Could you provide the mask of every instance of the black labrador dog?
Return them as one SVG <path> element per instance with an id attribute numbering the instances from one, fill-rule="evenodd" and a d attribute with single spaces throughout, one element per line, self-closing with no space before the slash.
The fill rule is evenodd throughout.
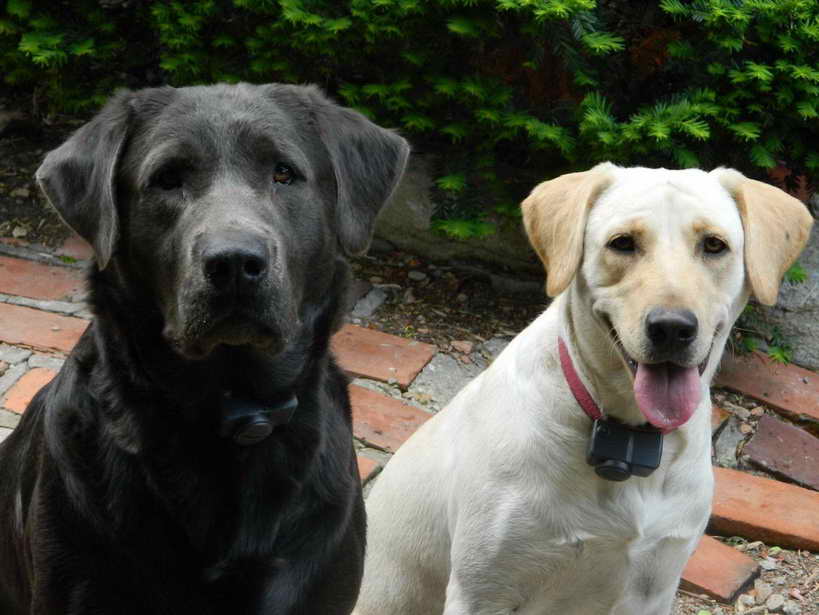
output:
<path id="1" fill-rule="evenodd" d="M 362 252 L 369 243 L 375 217 L 402 175 L 410 148 L 402 138 L 329 101 L 316 87 L 241 84 L 176 89 L 168 87 L 121 93 L 59 148 L 49 153 L 36 175 L 42 189 L 64 220 L 94 247 L 96 262 L 89 280 L 95 318 L 55 379 L 35 396 L 17 428 L 0 448 L 0 614 L 5 615 L 212 615 L 221 614 L 331 615 L 351 613 L 359 589 L 365 539 L 365 520 L 352 440 L 347 383 L 328 348 L 347 304 L 349 268 L 343 256 Z"/>

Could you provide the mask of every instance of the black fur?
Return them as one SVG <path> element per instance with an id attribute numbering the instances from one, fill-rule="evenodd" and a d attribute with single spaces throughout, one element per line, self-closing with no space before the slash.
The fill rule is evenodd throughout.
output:
<path id="1" fill-rule="evenodd" d="M 18 427 L 0 447 L 0 613 L 4 615 L 177 614 L 218 615 L 334 615 L 352 612 L 362 574 L 365 520 L 353 446 L 347 381 L 330 354 L 329 342 L 346 304 L 349 269 L 340 254 L 361 251 L 369 240 L 374 216 L 400 178 L 408 151 L 405 141 L 330 103 L 313 87 L 242 86 L 151 90 L 117 95 L 99 115 L 47 158 L 37 177 L 59 214 L 95 246 L 98 264 L 89 277 L 95 318 L 55 379 L 35 396 Z M 271 255 L 270 273 L 250 291 L 229 300 L 202 273 L 200 243 L 261 240 Z M 265 405 L 296 393 L 300 403 L 292 421 L 255 446 L 244 448 L 219 435 L 224 391 Z M 157 189 L 149 174 L 166 164 L 184 164 L 184 191 Z M 281 157 L 300 169 L 296 187 L 268 184 L 267 170 Z"/>

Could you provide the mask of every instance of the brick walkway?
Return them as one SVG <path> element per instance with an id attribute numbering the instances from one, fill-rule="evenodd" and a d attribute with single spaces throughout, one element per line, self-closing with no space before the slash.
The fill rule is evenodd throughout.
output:
<path id="1" fill-rule="evenodd" d="M 716 493 L 709 533 L 770 542 L 785 547 L 819 551 L 819 437 L 819 375 L 797 367 L 775 365 L 757 354 L 737 359 L 727 356 L 717 384 L 760 400 L 776 410 L 787 421 L 764 415 L 757 431 L 744 450 L 751 463 L 786 482 L 726 468 L 716 468 Z M 53 377 L 88 323 L 90 315 L 83 302 L 80 271 L 76 265 L 60 266 L 58 260 L 0 240 L 0 246 L 13 255 L 0 257 L 0 442 L 12 431 L 33 394 Z M 394 451 L 432 414 L 403 394 L 438 352 L 437 347 L 349 324 L 334 337 L 333 346 L 342 366 L 356 379 L 350 389 L 354 416 L 354 428 L 360 475 L 365 485 L 373 480 Z M 729 602 L 760 573 L 756 562 L 745 554 L 706 535 L 685 570 L 682 588 Z M 91 256 L 85 247 L 70 239 L 62 253 L 81 259 Z M 715 406 L 713 424 L 716 431 L 732 414 Z"/>

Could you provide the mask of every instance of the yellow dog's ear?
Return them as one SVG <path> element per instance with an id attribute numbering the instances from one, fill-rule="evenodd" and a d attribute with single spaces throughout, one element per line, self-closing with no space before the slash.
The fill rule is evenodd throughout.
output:
<path id="1" fill-rule="evenodd" d="M 747 178 L 736 170 L 720 168 L 712 172 L 735 200 L 741 217 L 744 233 L 744 249 L 745 269 L 753 294 L 762 305 L 775 305 L 781 280 L 784 274 L 797 258 L 807 242 L 813 222 L 812 217 L 803 203 L 774 186 Z"/>
<path id="2" fill-rule="evenodd" d="M 581 262 L 587 214 L 593 204 L 613 179 L 611 171 L 615 166 L 609 163 L 603 163 L 588 171 L 563 175 L 537 185 L 522 204 L 524 225 L 530 242 L 542 261 L 547 273 L 547 294 L 553 297 L 564 291 L 573 279 Z"/>

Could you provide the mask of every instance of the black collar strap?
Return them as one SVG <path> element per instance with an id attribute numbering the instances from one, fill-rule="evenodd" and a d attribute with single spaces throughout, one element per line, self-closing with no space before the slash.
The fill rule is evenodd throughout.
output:
<path id="1" fill-rule="evenodd" d="M 298 398 L 293 394 L 280 403 L 273 405 L 262 405 L 257 402 L 232 396 L 227 392 L 222 399 L 222 413 L 220 429 L 220 436 L 232 439 L 234 443 L 240 446 L 251 446 L 257 444 L 270 436 L 275 427 L 288 423 L 292 418 L 298 406 Z"/>

